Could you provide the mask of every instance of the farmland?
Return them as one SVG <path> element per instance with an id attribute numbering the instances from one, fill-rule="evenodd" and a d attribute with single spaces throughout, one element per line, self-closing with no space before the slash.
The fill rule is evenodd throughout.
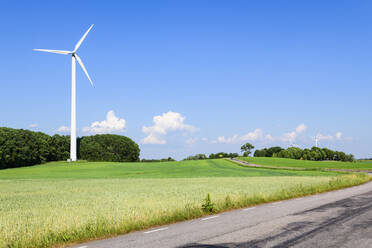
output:
<path id="1" fill-rule="evenodd" d="M 299 160 L 282 158 L 268 157 L 239 157 L 240 160 L 249 162 L 254 164 L 272 167 L 284 168 L 285 167 L 295 168 L 316 169 L 340 169 L 361 170 L 372 170 L 372 161 L 370 160 L 359 161 L 351 162 L 329 161 L 319 161 Z"/>
<path id="2" fill-rule="evenodd" d="M 148 163 L 80 162 L 74 163 L 56 162 L 37 166 L 0 170 L 0 246 L 13 247 L 45 247 L 110 236 L 157 225 L 199 217 L 206 214 L 201 208 L 204 199 L 209 192 L 214 205 L 215 212 L 299 196 L 316 193 L 358 184 L 368 181 L 370 177 L 364 174 L 342 174 L 335 172 L 275 170 L 242 167 L 229 161 L 220 159 L 214 160 Z"/>
<path id="3" fill-rule="evenodd" d="M 148 163 L 144 162 L 128 163 L 106 162 L 77 162 L 73 163 L 61 162 L 53 162 L 36 166 L 2 170 L 0 172 L 0 179 L 92 179 L 117 178 L 184 178 L 207 177 L 246 177 L 269 176 L 306 176 L 319 175 L 319 173 L 309 172 L 267 170 L 257 169 L 253 168 L 248 170 L 231 162 L 224 160 L 215 159 L 215 160 L 184 161 L 174 162 L 162 162 Z M 323 174 L 327 176 L 332 174 Z"/>

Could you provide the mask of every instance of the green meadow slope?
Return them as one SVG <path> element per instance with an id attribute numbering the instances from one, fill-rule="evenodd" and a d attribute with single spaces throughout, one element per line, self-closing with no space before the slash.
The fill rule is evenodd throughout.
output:
<path id="1" fill-rule="evenodd" d="M 78 162 L 74 163 L 60 162 L 53 162 L 36 166 L 2 170 L 0 172 L 0 179 L 91 179 L 114 178 L 182 178 L 211 177 L 256 177 L 279 176 L 324 176 L 337 175 L 337 173 L 332 172 L 320 174 L 316 172 L 308 171 L 307 172 L 286 170 L 265 170 L 253 168 L 249 169 L 238 165 L 232 162 L 222 159 L 209 160 L 164 162 L 138 162 L 134 163 L 102 162 Z"/>
<path id="2" fill-rule="evenodd" d="M 217 212 L 262 203 L 326 191 L 358 184 L 368 181 L 370 177 L 364 174 L 347 174 L 332 172 L 277 170 L 242 167 L 225 159 L 214 160 L 149 163 L 128 163 L 80 162 L 74 163 L 58 162 L 23 168 L 0 170 L 0 247 L 47 247 L 112 236 L 157 225 L 199 217 L 208 214 L 201 209 L 205 197 L 209 193 L 214 204 L 213 212 Z"/>
<path id="3" fill-rule="evenodd" d="M 368 160 L 364 161 L 349 162 L 331 161 L 319 161 L 299 160 L 283 158 L 265 157 L 240 157 L 237 159 L 244 161 L 259 165 L 274 167 L 285 168 L 283 167 L 314 169 L 340 169 L 361 170 L 365 170 L 367 171 L 372 170 L 372 161 Z"/>

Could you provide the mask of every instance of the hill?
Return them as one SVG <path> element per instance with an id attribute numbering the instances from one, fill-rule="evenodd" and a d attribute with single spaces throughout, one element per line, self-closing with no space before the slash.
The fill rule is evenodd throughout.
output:
<path id="1" fill-rule="evenodd" d="M 273 167 L 284 168 L 292 167 L 293 168 L 319 169 L 340 169 L 361 170 L 372 170 L 372 161 L 360 161 L 352 162 L 330 161 L 318 161 L 300 160 L 283 158 L 265 157 L 238 157 L 238 159 L 249 162 L 254 164 Z"/>

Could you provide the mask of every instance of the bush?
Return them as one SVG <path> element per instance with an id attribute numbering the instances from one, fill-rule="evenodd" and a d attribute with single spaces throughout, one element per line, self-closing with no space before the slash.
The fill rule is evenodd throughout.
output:
<path id="1" fill-rule="evenodd" d="M 204 203 L 202 205 L 202 209 L 204 212 L 208 212 L 210 213 L 214 211 L 214 205 L 216 204 L 212 203 L 209 192 L 204 200 Z"/>
<path id="2" fill-rule="evenodd" d="M 211 153 L 209 156 L 209 159 L 226 158 L 232 158 L 237 157 L 240 155 L 237 153 L 230 153 L 220 152 L 215 154 Z"/>
<path id="3" fill-rule="evenodd" d="M 109 134 L 100 134 L 102 135 L 86 136 L 81 138 L 80 143 L 80 158 L 84 160 L 93 161 L 107 161 L 124 162 L 128 162 L 139 161 L 140 150 L 137 144 L 129 138 L 124 136 Z"/>
<path id="4" fill-rule="evenodd" d="M 49 142 L 50 136 L 46 134 L 39 132 L 33 132 L 28 130 L 7 128 L 5 127 L 0 127 L 0 169 L 34 165 L 46 162 L 48 159 L 49 153 Z"/>
<path id="5" fill-rule="evenodd" d="M 267 151 L 267 149 L 265 148 L 261 150 L 257 149 L 257 151 L 256 149 L 253 156 L 256 157 L 266 157 Z"/>
<path id="6" fill-rule="evenodd" d="M 207 156 L 204 154 L 197 154 L 193 156 L 189 156 L 183 160 L 202 160 L 207 159 Z"/>
<path id="7" fill-rule="evenodd" d="M 264 148 L 260 150 L 258 148 L 254 153 L 254 157 L 273 157 L 274 154 L 278 154 L 284 149 L 278 146 L 274 146 L 276 147 Z"/>
<path id="8" fill-rule="evenodd" d="M 141 159 L 141 162 L 165 162 L 176 161 L 176 160 L 170 157 L 166 158 L 158 159 Z"/>

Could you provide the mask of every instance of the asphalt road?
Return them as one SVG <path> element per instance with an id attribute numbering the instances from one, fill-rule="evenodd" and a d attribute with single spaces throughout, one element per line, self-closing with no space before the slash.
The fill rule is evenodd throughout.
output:
<path id="1" fill-rule="evenodd" d="M 118 248 L 128 247 L 133 248 L 139 247 L 143 248 L 166 247 L 200 248 L 245 247 L 351 247 L 355 248 L 364 247 L 372 247 L 372 182 L 363 185 L 337 191 L 279 202 L 267 204 L 249 208 L 237 210 L 193 220 L 154 228 L 147 230 L 132 233 L 105 240 L 94 241 L 74 246 L 85 248 L 99 248 L 103 247 Z"/>

